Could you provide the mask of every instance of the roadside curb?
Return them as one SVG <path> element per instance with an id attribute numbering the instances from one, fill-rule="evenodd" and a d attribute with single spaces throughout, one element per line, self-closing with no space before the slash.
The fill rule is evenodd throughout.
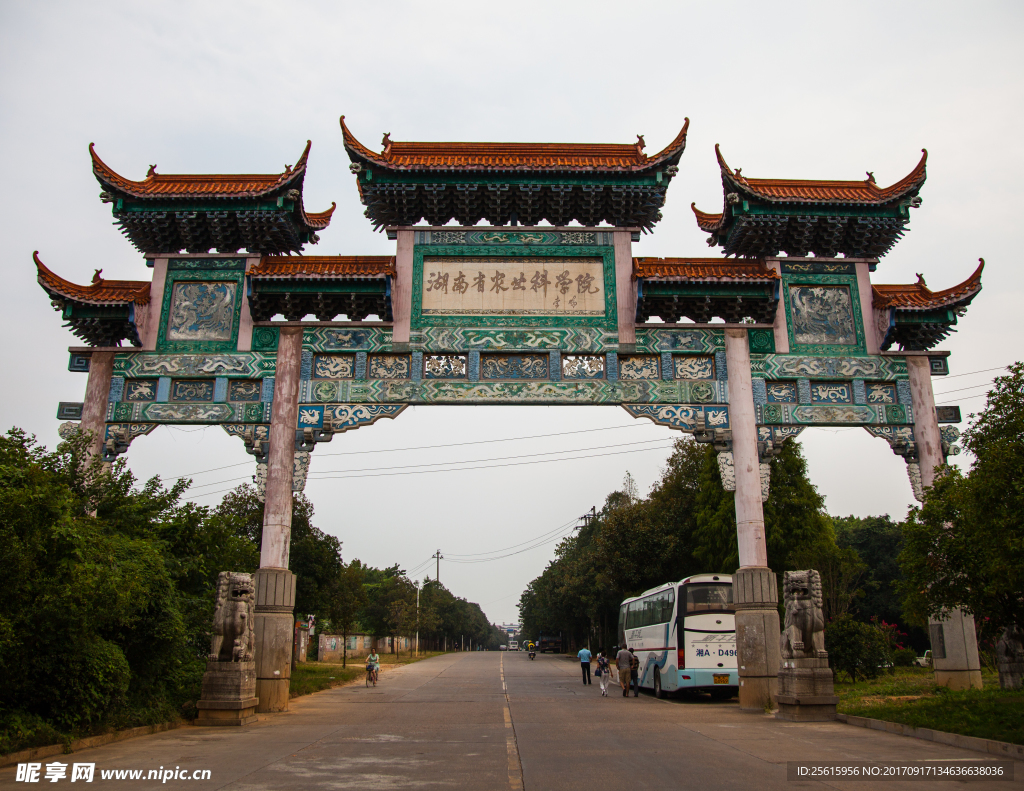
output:
<path id="1" fill-rule="evenodd" d="M 183 727 L 192 727 L 192 723 L 187 721 L 177 721 L 122 730 L 71 741 L 69 753 L 65 753 L 64 744 L 52 745 L 27 749 L 0 757 L 0 767 L 7 766 L 56 755 L 73 753 L 77 751 L 96 747 L 137 737 L 159 733 Z"/>
<path id="2" fill-rule="evenodd" d="M 908 725 L 858 716 L 839 713 L 836 720 L 849 725 L 883 731 L 908 737 L 931 741 L 974 751 L 1024 760 L 1024 745 L 1020 745 L 939 731 L 926 728 L 916 728 Z"/>

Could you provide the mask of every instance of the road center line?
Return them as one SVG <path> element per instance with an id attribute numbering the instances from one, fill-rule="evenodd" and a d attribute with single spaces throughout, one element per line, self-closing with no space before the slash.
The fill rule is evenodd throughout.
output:
<path id="1" fill-rule="evenodd" d="M 520 791 L 524 788 L 521 762 L 514 727 L 511 716 L 508 693 L 503 670 L 503 656 L 501 654 L 499 668 L 505 702 L 503 710 L 506 732 L 506 736 L 508 759 L 508 776 L 510 788 L 514 791 Z"/>

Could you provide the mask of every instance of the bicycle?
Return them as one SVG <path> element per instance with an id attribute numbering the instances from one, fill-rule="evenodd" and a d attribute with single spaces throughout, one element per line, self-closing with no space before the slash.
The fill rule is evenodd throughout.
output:
<path id="1" fill-rule="evenodd" d="M 371 686 L 376 687 L 378 678 L 378 674 L 374 665 L 371 664 L 366 666 L 366 688 Z"/>

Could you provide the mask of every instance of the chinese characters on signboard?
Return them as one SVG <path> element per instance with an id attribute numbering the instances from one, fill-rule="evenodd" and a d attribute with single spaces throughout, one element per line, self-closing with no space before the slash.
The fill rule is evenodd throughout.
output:
<path id="1" fill-rule="evenodd" d="M 482 316 L 511 315 L 584 316 L 605 316 L 605 295 L 603 265 L 602 259 L 572 258 L 451 258 L 429 257 L 424 259 L 422 290 L 422 315 Z"/>

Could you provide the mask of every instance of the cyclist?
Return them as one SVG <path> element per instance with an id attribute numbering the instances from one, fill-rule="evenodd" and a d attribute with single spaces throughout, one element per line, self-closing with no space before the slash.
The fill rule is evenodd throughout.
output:
<path id="1" fill-rule="evenodd" d="M 371 653 L 367 657 L 367 670 L 372 673 L 372 679 L 375 686 L 379 676 L 380 663 L 379 656 L 374 649 L 371 649 Z"/>

